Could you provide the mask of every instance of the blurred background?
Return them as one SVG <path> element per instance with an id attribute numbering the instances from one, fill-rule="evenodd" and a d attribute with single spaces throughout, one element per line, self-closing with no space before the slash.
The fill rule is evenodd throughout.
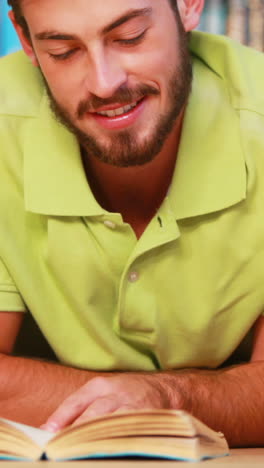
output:
<path id="1" fill-rule="evenodd" d="M 7 1 L 5 0 L 0 0 L 0 56 L 9 53 L 13 52 L 19 49 L 20 47 L 18 39 L 11 23 L 7 15 L 8 10 Z"/>
<path id="2" fill-rule="evenodd" d="M 205 3 L 205 10 L 200 25 L 198 29 L 219 34 L 226 34 L 235 39 L 243 43 L 264 52 L 264 0 L 207 0 Z M 0 56 L 17 50 L 20 48 L 18 39 L 7 16 L 8 8 L 6 0 L 0 0 Z"/>

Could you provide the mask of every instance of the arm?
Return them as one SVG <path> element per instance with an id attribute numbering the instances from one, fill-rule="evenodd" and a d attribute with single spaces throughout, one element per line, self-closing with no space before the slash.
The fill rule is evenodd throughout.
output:
<path id="1" fill-rule="evenodd" d="M 79 423 L 85 419 L 109 412 L 129 409 L 152 408 L 165 408 L 184 409 L 192 413 L 217 431 L 221 431 L 225 434 L 230 446 L 264 446 L 264 440 L 264 325 L 264 317 L 261 317 L 256 324 L 254 346 L 251 363 L 218 370 L 207 370 L 191 369 L 187 370 L 156 373 L 133 373 L 114 376 L 107 378 L 96 378 L 87 383 L 65 401 L 48 420 L 47 428 L 51 424 L 59 429 L 70 423 Z"/>
<path id="2" fill-rule="evenodd" d="M 23 313 L 11 312 L 0 312 L 0 417 L 4 417 L 28 424 L 38 426 L 44 422 L 47 418 L 58 406 L 66 397 L 75 391 L 88 380 L 96 375 L 96 373 L 67 367 L 57 364 L 17 357 L 13 357 L 9 355 L 12 351 L 15 340 L 23 320 Z"/>

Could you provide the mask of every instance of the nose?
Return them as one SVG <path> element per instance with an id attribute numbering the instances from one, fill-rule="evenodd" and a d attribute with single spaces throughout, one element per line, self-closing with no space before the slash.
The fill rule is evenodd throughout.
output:
<path id="1" fill-rule="evenodd" d="M 103 99 L 113 96 L 116 90 L 126 83 L 127 79 L 127 74 L 124 67 L 118 57 L 114 54 L 108 53 L 102 50 L 101 51 L 97 50 L 90 59 L 88 66 L 88 70 L 86 74 L 86 86 L 89 92 Z"/>

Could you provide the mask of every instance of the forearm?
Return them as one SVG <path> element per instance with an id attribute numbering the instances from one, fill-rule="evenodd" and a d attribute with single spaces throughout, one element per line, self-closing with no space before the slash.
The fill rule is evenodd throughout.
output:
<path id="1" fill-rule="evenodd" d="M 4 417 L 35 426 L 40 426 L 65 398 L 76 390 L 90 379 L 100 374 L 72 368 L 56 364 L 0 354 L 0 417 Z"/>
<path id="2" fill-rule="evenodd" d="M 232 446 L 264 446 L 264 361 L 261 361 L 214 371 L 196 370 L 191 370 L 184 372 L 167 373 L 162 377 L 165 379 L 167 388 L 171 388 L 171 398 L 172 406 L 176 408 L 179 407 L 179 390 L 182 397 L 181 407 L 192 413 L 211 427 L 218 431 L 222 431 L 225 435 L 231 447 Z"/>
<path id="3" fill-rule="evenodd" d="M 264 446 L 264 360 L 248 364 L 217 370 L 207 370 L 191 369 L 159 372 L 123 373 L 108 377 L 92 379 L 67 398 L 48 419 L 46 429 L 54 428 L 58 430 L 72 423 L 79 424 L 87 419 L 117 411 L 157 408 L 185 409 L 217 431 L 223 432 L 231 446 Z"/>

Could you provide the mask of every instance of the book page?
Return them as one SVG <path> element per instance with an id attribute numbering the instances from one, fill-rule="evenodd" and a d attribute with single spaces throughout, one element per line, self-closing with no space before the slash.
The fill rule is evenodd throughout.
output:
<path id="1" fill-rule="evenodd" d="M 15 422 L 7 419 L 1 418 L 0 419 L 0 420 L 5 422 L 14 427 L 25 434 L 34 442 L 39 446 L 41 447 L 45 447 L 48 442 L 54 437 L 54 433 L 53 433 L 43 430 L 30 426 Z"/>

